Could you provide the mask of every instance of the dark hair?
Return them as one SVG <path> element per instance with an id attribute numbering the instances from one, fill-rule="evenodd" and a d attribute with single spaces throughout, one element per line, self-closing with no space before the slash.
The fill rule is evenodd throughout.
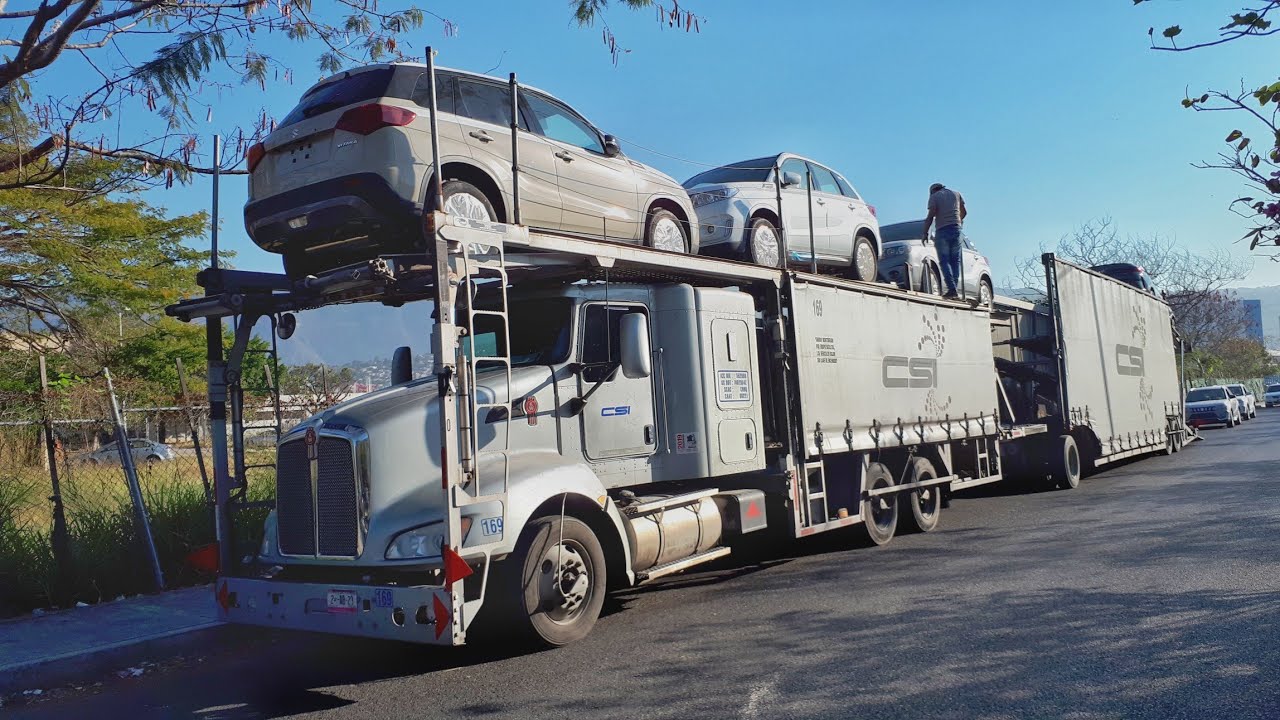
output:
<path id="1" fill-rule="evenodd" d="M 945 188 L 945 185 L 936 182 L 930 186 L 930 193 L 933 193 Z"/>

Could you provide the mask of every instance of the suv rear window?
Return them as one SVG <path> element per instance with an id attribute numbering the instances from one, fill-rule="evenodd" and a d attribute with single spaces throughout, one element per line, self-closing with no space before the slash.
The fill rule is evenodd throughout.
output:
<path id="1" fill-rule="evenodd" d="M 882 242 L 894 242 L 906 240 L 921 240 L 923 236 L 924 224 L 923 219 L 918 221 L 911 221 L 889 225 L 881 226 L 881 238 Z"/>
<path id="2" fill-rule="evenodd" d="M 284 127 L 338 108 L 385 96 L 393 76 L 393 70 L 389 68 L 380 68 L 344 76 L 314 88 L 304 95 L 299 104 L 284 117 L 277 127 Z"/>

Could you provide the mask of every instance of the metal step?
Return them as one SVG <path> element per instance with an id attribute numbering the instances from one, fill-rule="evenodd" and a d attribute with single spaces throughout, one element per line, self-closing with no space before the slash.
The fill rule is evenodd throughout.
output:
<path id="1" fill-rule="evenodd" d="M 731 551 L 729 547 L 717 547 L 703 553 L 652 568 L 642 572 L 636 573 L 637 583 L 649 582 L 665 576 L 680 572 L 691 567 L 729 555 Z"/>
<path id="2" fill-rule="evenodd" d="M 639 504 L 623 508 L 623 513 L 629 516 L 641 515 L 665 509 L 670 509 L 692 504 L 701 500 L 712 496 L 719 492 L 718 489 L 709 489 L 680 495 L 656 498 Z"/>

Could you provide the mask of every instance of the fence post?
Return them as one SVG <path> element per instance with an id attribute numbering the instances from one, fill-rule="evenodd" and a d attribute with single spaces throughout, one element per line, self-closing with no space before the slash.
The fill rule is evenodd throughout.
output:
<path id="1" fill-rule="evenodd" d="M 193 445 L 203 486 L 206 503 L 212 507 L 214 498 L 203 456 L 201 443 L 197 426 L 194 420 L 194 415 L 189 397 L 184 365 L 181 358 L 175 358 L 182 400 L 185 406 L 184 411 L 192 437 Z M 216 525 L 216 516 L 214 520 Z"/>
<path id="2" fill-rule="evenodd" d="M 136 528 L 149 559 L 153 575 L 155 591 L 160 593 L 165 587 L 164 580 L 152 534 L 131 451 L 124 427 L 121 413 L 109 371 L 105 367 L 103 371 L 106 379 L 112 410 L 116 444 L 133 504 Z"/>
<path id="3" fill-rule="evenodd" d="M 69 537 L 57 466 L 56 447 L 56 440 L 49 411 L 48 383 L 46 359 L 42 353 L 39 357 L 39 366 L 41 385 L 41 407 L 46 455 L 50 477 L 52 494 L 49 499 L 53 504 L 53 528 L 51 541 L 56 568 L 57 586 L 55 593 L 58 602 L 70 596 L 70 558 Z"/>

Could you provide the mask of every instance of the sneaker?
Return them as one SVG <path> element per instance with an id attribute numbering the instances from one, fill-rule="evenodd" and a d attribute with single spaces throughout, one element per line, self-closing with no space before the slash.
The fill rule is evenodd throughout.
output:
<path id="1" fill-rule="evenodd" d="M 943 299 L 958 299 L 958 295 L 957 295 L 956 291 L 952 290 L 943 295 Z"/>

